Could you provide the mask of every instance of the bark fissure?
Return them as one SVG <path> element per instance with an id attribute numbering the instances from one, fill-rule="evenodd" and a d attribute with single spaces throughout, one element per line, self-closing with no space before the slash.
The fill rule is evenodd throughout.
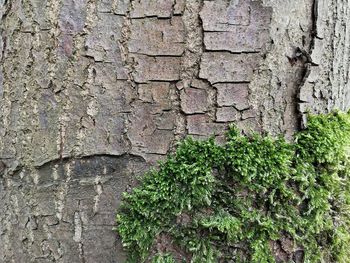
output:
<path id="1" fill-rule="evenodd" d="M 325 0 L 292 1 L 252 0 L 217 1 L 173 0 L 140 1 L 136 0 L 70 0 L 0 1 L 0 138 L 0 160 L 4 165 L 0 182 L 0 244 L 0 261 L 30 262 L 34 260 L 50 262 L 93 262 L 120 262 L 123 258 L 122 250 L 111 228 L 114 222 L 114 213 L 119 204 L 121 193 L 135 184 L 135 175 L 143 173 L 146 168 L 174 150 L 176 143 L 187 135 L 202 139 L 213 134 L 218 141 L 222 141 L 228 124 L 233 122 L 244 131 L 266 131 L 274 134 L 285 133 L 288 138 L 299 128 L 297 104 L 302 114 L 310 107 L 316 111 L 325 111 L 335 107 L 347 108 L 350 94 L 346 91 L 348 84 L 349 62 L 335 53 L 349 54 L 349 37 L 342 37 L 349 29 L 347 0 L 339 1 L 339 6 L 332 0 L 328 11 L 324 9 Z M 79 215 L 82 227 L 80 242 L 74 242 L 75 212 Z M 21 211 L 23 218 L 13 216 Z M 329 59 L 325 54 L 333 54 Z"/>

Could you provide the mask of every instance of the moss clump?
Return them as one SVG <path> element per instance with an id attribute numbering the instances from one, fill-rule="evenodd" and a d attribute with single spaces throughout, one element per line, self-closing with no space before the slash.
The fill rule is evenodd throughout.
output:
<path id="1" fill-rule="evenodd" d="M 350 114 L 335 112 L 327 115 L 309 116 L 307 128 L 295 135 L 295 143 L 288 143 L 282 138 L 274 139 L 268 136 L 242 136 L 233 126 L 228 133 L 226 144 L 222 146 L 215 143 L 213 138 L 203 141 L 196 141 L 189 138 L 182 142 L 175 153 L 162 162 L 157 170 L 152 170 L 143 177 L 139 186 L 130 193 L 125 193 L 123 202 L 117 216 L 117 230 L 129 255 L 129 262 L 192 262 L 196 263 L 215 262 L 257 262 L 261 263 L 281 261 L 324 262 L 350 262 L 350 205 L 350 164 L 349 160 L 350 148 Z M 167 246 L 159 245 L 161 235 L 167 235 Z"/>

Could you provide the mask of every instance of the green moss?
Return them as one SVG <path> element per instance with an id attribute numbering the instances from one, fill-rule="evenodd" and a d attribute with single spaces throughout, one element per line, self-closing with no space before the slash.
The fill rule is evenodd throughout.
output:
<path id="1" fill-rule="evenodd" d="M 294 248 L 302 249 L 304 262 L 349 262 L 350 256 L 350 182 L 349 178 L 350 164 L 349 160 L 350 146 L 350 114 L 335 112 L 327 115 L 309 116 L 307 128 L 296 134 L 294 143 L 288 143 L 282 138 L 263 137 L 258 135 L 242 136 L 233 126 L 229 129 L 226 145 L 217 145 L 213 138 L 203 141 L 198 141 L 188 138 L 179 145 L 175 154 L 168 157 L 158 168 L 147 173 L 132 193 L 125 193 L 123 202 L 117 216 L 117 230 L 129 255 L 129 262 L 143 262 L 151 258 L 154 262 L 180 262 L 186 262 L 185 254 L 190 256 L 192 262 L 216 262 L 233 260 L 233 262 L 275 262 L 275 254 L 272 250 L 272 243 L 286 237 L 291 240 Z M 156 240 L 163 232 L 171 238 L 174 245 L 183 252 L 176 255 L 171 255 L 175 250 L 170 248 L 166 251 L 157 251 Z"/>
<path id="2" fill-rule="evenodd" d="M 153 257 L 152 262 L 153 263 L 175 263 L 175 261 L 171 255 L 167 254 L 157 254 L 157 255 Z"/>

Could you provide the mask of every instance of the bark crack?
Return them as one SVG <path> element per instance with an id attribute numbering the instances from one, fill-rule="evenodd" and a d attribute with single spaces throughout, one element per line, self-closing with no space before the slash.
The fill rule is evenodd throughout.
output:
<path id="1" fill-rule="evenodd" d="M 311 21 L 311 28 L 310 37 L 311 37 L 307 51 L 302 50 L 299 48 L 295 51 L 300 54 L 299 56 L 303 61 L 303 71 L 301 75 L 301 79 L 299 85 L 298 83 L 297 92 L 295 97 L 296 105 L 296 109 L 297 115 L 299 119 L 298 122 L 299 125 L 298 130 L 305 128 L 307 124 L 306 115 L 301 108 L 302 103 L 304 102 L 301 98 L 301 91 L 310 75 L 311 71 L 311 66 L 319 66 L 312 61 L 311 55 L 314 50 L 315 46 L 315 41 L 317 38 L 317 30 L 318 8 L 318 0 L 313 0 L 312 4 Z"/>

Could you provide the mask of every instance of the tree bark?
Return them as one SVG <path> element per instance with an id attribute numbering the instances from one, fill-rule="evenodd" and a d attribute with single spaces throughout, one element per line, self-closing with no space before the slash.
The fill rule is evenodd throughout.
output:
<path id="1" fill-rule="evenodd" d="M 350 107 L 349 66 L 350 32 L 350 0 L 344 0 L 159 0 L 0 0 L 0 262 L 123 262 L 124 254 L 113 230 L 115 211 L 120 201 L 121 193 L 134 185 L 137 176 L 174 149 L 176 142 L 187 135 L 202 139 L 214 133 L 218 141 L 223 140 L 225 130 L 232 121 L 245 132 L 253 131 L 283 134 L 288 138 L 305 124 L 305 112 L 327 112 L 335 108 L 346 110 Z"/>

